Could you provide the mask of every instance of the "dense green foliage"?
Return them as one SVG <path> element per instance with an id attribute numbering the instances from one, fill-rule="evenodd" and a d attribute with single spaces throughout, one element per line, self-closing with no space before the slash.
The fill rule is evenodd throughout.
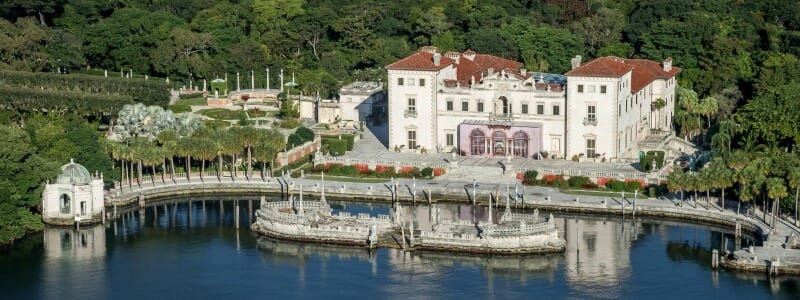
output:
<path id="1" fill-rule="evenodd" d="M 20 238 L 27 232 L 39 230 L 43 227 L 39 214 L 41 207 L 41 194 L 45 180 L 54 180 L 59 172 L 59 167 L 73 159 L 88 168 L 88 170 L 102 172 L 107 183 L 117 178 L 112 170 L 112 161 L 103 151 L 102 142 L 103 138 L 97 130 L 97 125 L 85 123 L 81 118 L 52 115 L 34 115 L 27 119 L 27 126 L 23 128 L 15 126 L 0 125 L 0 165 L 0 228 L 0 244 L 5 244 Z"/>
<path id="2" fill-rule="evenodd" d="M 313 140 L 315 135 L 313 131 L 308 128 L 303 126 L 298 128 L 295 132 L 289 135 L 287 139 L 287 146 L 291 148 L 302 145 L 305 143 Z"/>

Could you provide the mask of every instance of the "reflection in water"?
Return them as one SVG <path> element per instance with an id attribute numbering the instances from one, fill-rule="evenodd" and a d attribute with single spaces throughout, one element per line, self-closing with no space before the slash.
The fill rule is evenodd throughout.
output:
<path id="1" fill-rule="evenodd" d="M 434 252 L 405 253 L 395 249 L 382 249 L 370 252 L 364 249 L 257 239 L 248 230 L 253 210 L 259 208 L 257 198 L 239 200 L 241 228 L 237 230 L 233 227 L 235 203 L 229 199 L 224 202 L 209 198 L 194 198 L 191 203 L 179 200 L 154 203 L 144 208 L 119 209 L 120 219 L 105 226 L 83 227 L 79 230 L 47 227 L 38 252 L 22 248 L 0 255 L 0 288 L 10 291 L 11 298 L 41 298 L 48 299 L 79 298 L 95 299 L 156 297 L 161 298 L 246 298 L 256 293 L 268 293 L 266 298 L 373 296 L 379 298 L 452 298 L 468 296 L 474 298 L 529 298 L 533 295 L 545 298 L 625 298 L 635 296 L 642 298 L 675 298 L 687 295 L 737 298 L 798 295 L 800 281 L 794 278 L 771 280 L 760 274 L 751 275 L 733 274 L 721 270 L 715 276 L 708 267 L 710 248 L 734 247 L 732 236 L 717 229 L 674 222 L 623 219 L 616 217 L 556 216 L 556 224 L 568 243 L 565 254 L 541 256 L 472 256 Z M 465 220 L 485 219 L 487 211 L 468 206 L 439 203 L 439 219 Z M 418 229 L 429 227 L 435 215 L 430 207 L 402 206 L 404 216 L 417 215 Z M 389 213 L 388 204 L 341 204 L 338 209 L 375 215 Z M 22 276 L 18 275 L 21 268 L 28 271 Z"/>
<path id="2" fill-rule="evenodd" d="M 87 299 L 98 299 L 105 298 L 103 290 L 94 287 L 105 285 L 104 280 L 106 249 L 106 232 L 104 227 L 100 225 L 88 227 L 82 227 L 78 230 L 68 227 L 45 227 L 43 234 L 43 242 L 45 260 L 43 264 L 43 272 L 47 275 L 43 279 L 43 285 L 49 288 L 40 291 L 44 293 L 41 298 L 50 299 L 63 299 L 65 295 L 56 292 L 62 290 L 74 290 L 83 291 L 81 297 Z"/>

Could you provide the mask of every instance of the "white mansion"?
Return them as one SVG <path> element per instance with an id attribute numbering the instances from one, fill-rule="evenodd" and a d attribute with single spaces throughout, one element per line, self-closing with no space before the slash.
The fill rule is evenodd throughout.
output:
<path id="1" fill-rule="evenodd" d="M 532 72 L 522 69 L 521 63 L 490 55 L 478 54 L 470 50 L 463 53 L 451 52 L 440 54 L 435 47 L 429 46 L 388 66 L 388 104 L 389 148 L 404 151 L 457 152 L 467 156 L 506 156 L 538 158 L 540 154 L 568 158 L 573 156 L 610 159 L 634 157 L 638 151 L 638 143 L 654 136 L 665 138 L 664 132 L 671 128 L 675 97 L 675 76 L 681 69 L 672 66 L 669 58 L 662 63 L 640 59 L 625 59 L 614 57 L 602 57 L 583 64 L 579 55 L 572 59 L 572 69 L 563 75 Z"/>

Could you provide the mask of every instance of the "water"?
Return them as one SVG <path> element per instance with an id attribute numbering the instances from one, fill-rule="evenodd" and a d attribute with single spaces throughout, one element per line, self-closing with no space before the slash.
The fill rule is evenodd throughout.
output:
<path id="1" fill-rule="evenodd" d="M 716 298 L 721 299 L 799 298 L 800 278 L 767 279 L 763 274 L 742 275 L 721 270 L 715 273 L 710 270 L 710 248 L 735 247 L 732 235 L 718 229 L 667 221 L 622 219 L 618 217 L 557 216 L 556 224 L 569 242 L 565 254 L 515 257 L 485 257 L 425 252 L 407 254 L 395 249 L 380 249 L 371 253 L 362 249 L 282 242 L 255 237 L 248 229 L 248 203 L 240 201 L 241 228 L 236 230 L 233 224 L 233 203 L 226 201 L 221 215 L 219 201 L 195 202 L 190 209 L 186 202 L 161 204 L 146 208 L 142 220 L 138 210 L 120 213 L 126 215 L 114 224 L 80 229 L 48 228 L 44 232 L 0 253 L 0 284 L 3 299 L 149 299 L 342 298 L 437 299 L 611 298 L 674 299 Z M 354 213 L 389 214 L 389 208 L 380 204 L 334 204 L 335 209 Z M 464 206 L 442 205 L 442 219 L 471 217 Z M 405 215 L 416 214 L 421 227 L 425 228 L 427 207 L 404 210 Z M 746 246 L 753 242 L 745 240 L 739 245 Z"/>

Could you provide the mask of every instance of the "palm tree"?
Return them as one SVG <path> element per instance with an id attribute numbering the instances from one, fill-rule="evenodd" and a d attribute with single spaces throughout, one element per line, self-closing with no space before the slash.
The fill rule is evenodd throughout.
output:
<path id="1" fill-rule="evenodd" d="M 223 154 L 231 156 L 231 175 L 233 181 L 238 173 L 236 170 L 237 155 L 243 151 L 238 138 L 232 130 L 231 128 L 226 130 L 222 130 L 218 133 L 221 135 L 219 139 L 221 148 Z"/>
<path id="2" fill-rule="evenodd" d="M 728 167 L 733 170 L 732 178 L 734 182 L 739 182 L 739 178 L 742 170 L 747 164 L 748 160 L 744 151 L 739 148 L 731 153 L 728 157 L 726 162 Z M 741 206 L 741 200 L 737 204 L 737 214 L 739 214 Z M 743 186 L 740 182 L 740 195 L 741 195 Z"/>
<path id="3" fill-rule="evenodd" d="M 168 130 L 163 130 L 158 134 L 157 138 L 163 149 L 164 150 L 165 158 L 168 158 L 170 162 L 170 174 L 173 182 L 175 182 L 175 176 L 174 157 L 178 151 L 178 137 L 175 131 L 170 129 L 166 129 Z"/>
<path id="4" fill-rule="evenodd" d="M 156 166 L 164 162 L 164 156 L 162 152 L 162 148 L 158 146 L 154 143 L 146 143 L 142 149 L 142 163 L 146 166 L 151 167 L 152 174 L 151 175 L 151 181 L 154 186 L 155 184 Z M 164 181 L 163 176 L 163 169 L 162 172 L 162 181 Z"/>
<path id="5" fill-rule="evenodd" d="M 217 156 L 217 152 L 215 148 L 215 141 L 208 137 L 204 136 L 194 136 L 192 146 L 193 144 L 192 150 L 193 156 L 201 160 L 201 171 L 200 173 L 201 181 L 204 181 L 205 171 L 205 162 L 212 159 Z"/>
<path id="6" fill-rule="evenodd" d="M 667 180 L 667 186 L 669 190 L 673 192 L 680 191 L 681 197 L 681 205 L 684 200 L 684 193 L 686 185 L 686 172 L 684 172 L 683 168 L 677 168 L 668 175 Z"/>
<path id="7" fill-rule="evenodd" d="M 266 164 L 269 163 L 271 164 L 280 149 L 282 149 L 285 145 L 285 140 L 283 134 L 274 129 L 270 130 L 259 131 L 259 140 L 253 148 L 253 156 L 262 163 L 262 168 L 261 172 L 262 180 L 264 179 L 264 173 L 266 170 Z"/>
<path id="8" fill-rule="evenodd" d="M 249 126 L 243 127 L 235 127 L 231 129 L 232 135 L 236 136 L 240 146 L 247 149 L 247 172 L 246 176 L 248 180 L 251 175 L 252 167 L 252 155 L 253 147 L 260 141 L 261 137 L 259 130 Z"/>
<path id="9" fill-rule="evenodd" d="M 800 167 L 796 166 L 789 171 L 787 178 L 790 187 L 796 189 L 795 206 L 795 222 L 797 222 L 798 214 L 798 199 L 800 196 Z"/>
<path id="10" fill-rule="evenodd" d="M 191 159 L 194 152 L 194 142 L 193 137 L 182 137 L 177 140 L 175 152 L 178 156 L 185 158 L 185 170 L 187 181 L 190 182 L 191 180 L 190 173 L 191 175 Z"/>
<path id="11" fill-rule="evenodd" d="M 726 166 L 722 159 L 720 157 L 712 159 L 710 167 L 711 171 L 710 172 L 712 176 L 711 179 L 712 179 L 711 184 L 714 189 L 719 189 L 721 193 L 721 206 L 724 211 L 725 207 L 725 189 L 731 187 L 733 184 L 733 171 Z"/>
<path id="12" fill-rule="evenodd" d="M 766 185 L 768 197 L 774 202 L 783 198 L 787 196 L 788 194 L 783 178 L 776 177 L 772 177 L 767 180 Z M 773 220 L 771 225 L 774 226 L 774 218 L 777 216 L 773 212 Z"/>
<path id="13" fill-rule="evenodd" d="M 698 175 L 698 188 L 702 191 L 706 191 L 706 206 L 709 207 L 711 202 L 709 201 L 710 195 L 710 191 L 713 187 L 714 175 L 709 167 L 702 168 Z"/>
<path id="14" fill-rule="evenodd" d="M 131 150 L 129 160 L 132 161 L 136 161 L 137 167 L 137 183 L 141 188 L 141 182 L 143 174 L 143 169 L 142 171 L 144 155 L 149 143 L 146 138 L 135 137 L 131 139 L 130 150 Z"/>

